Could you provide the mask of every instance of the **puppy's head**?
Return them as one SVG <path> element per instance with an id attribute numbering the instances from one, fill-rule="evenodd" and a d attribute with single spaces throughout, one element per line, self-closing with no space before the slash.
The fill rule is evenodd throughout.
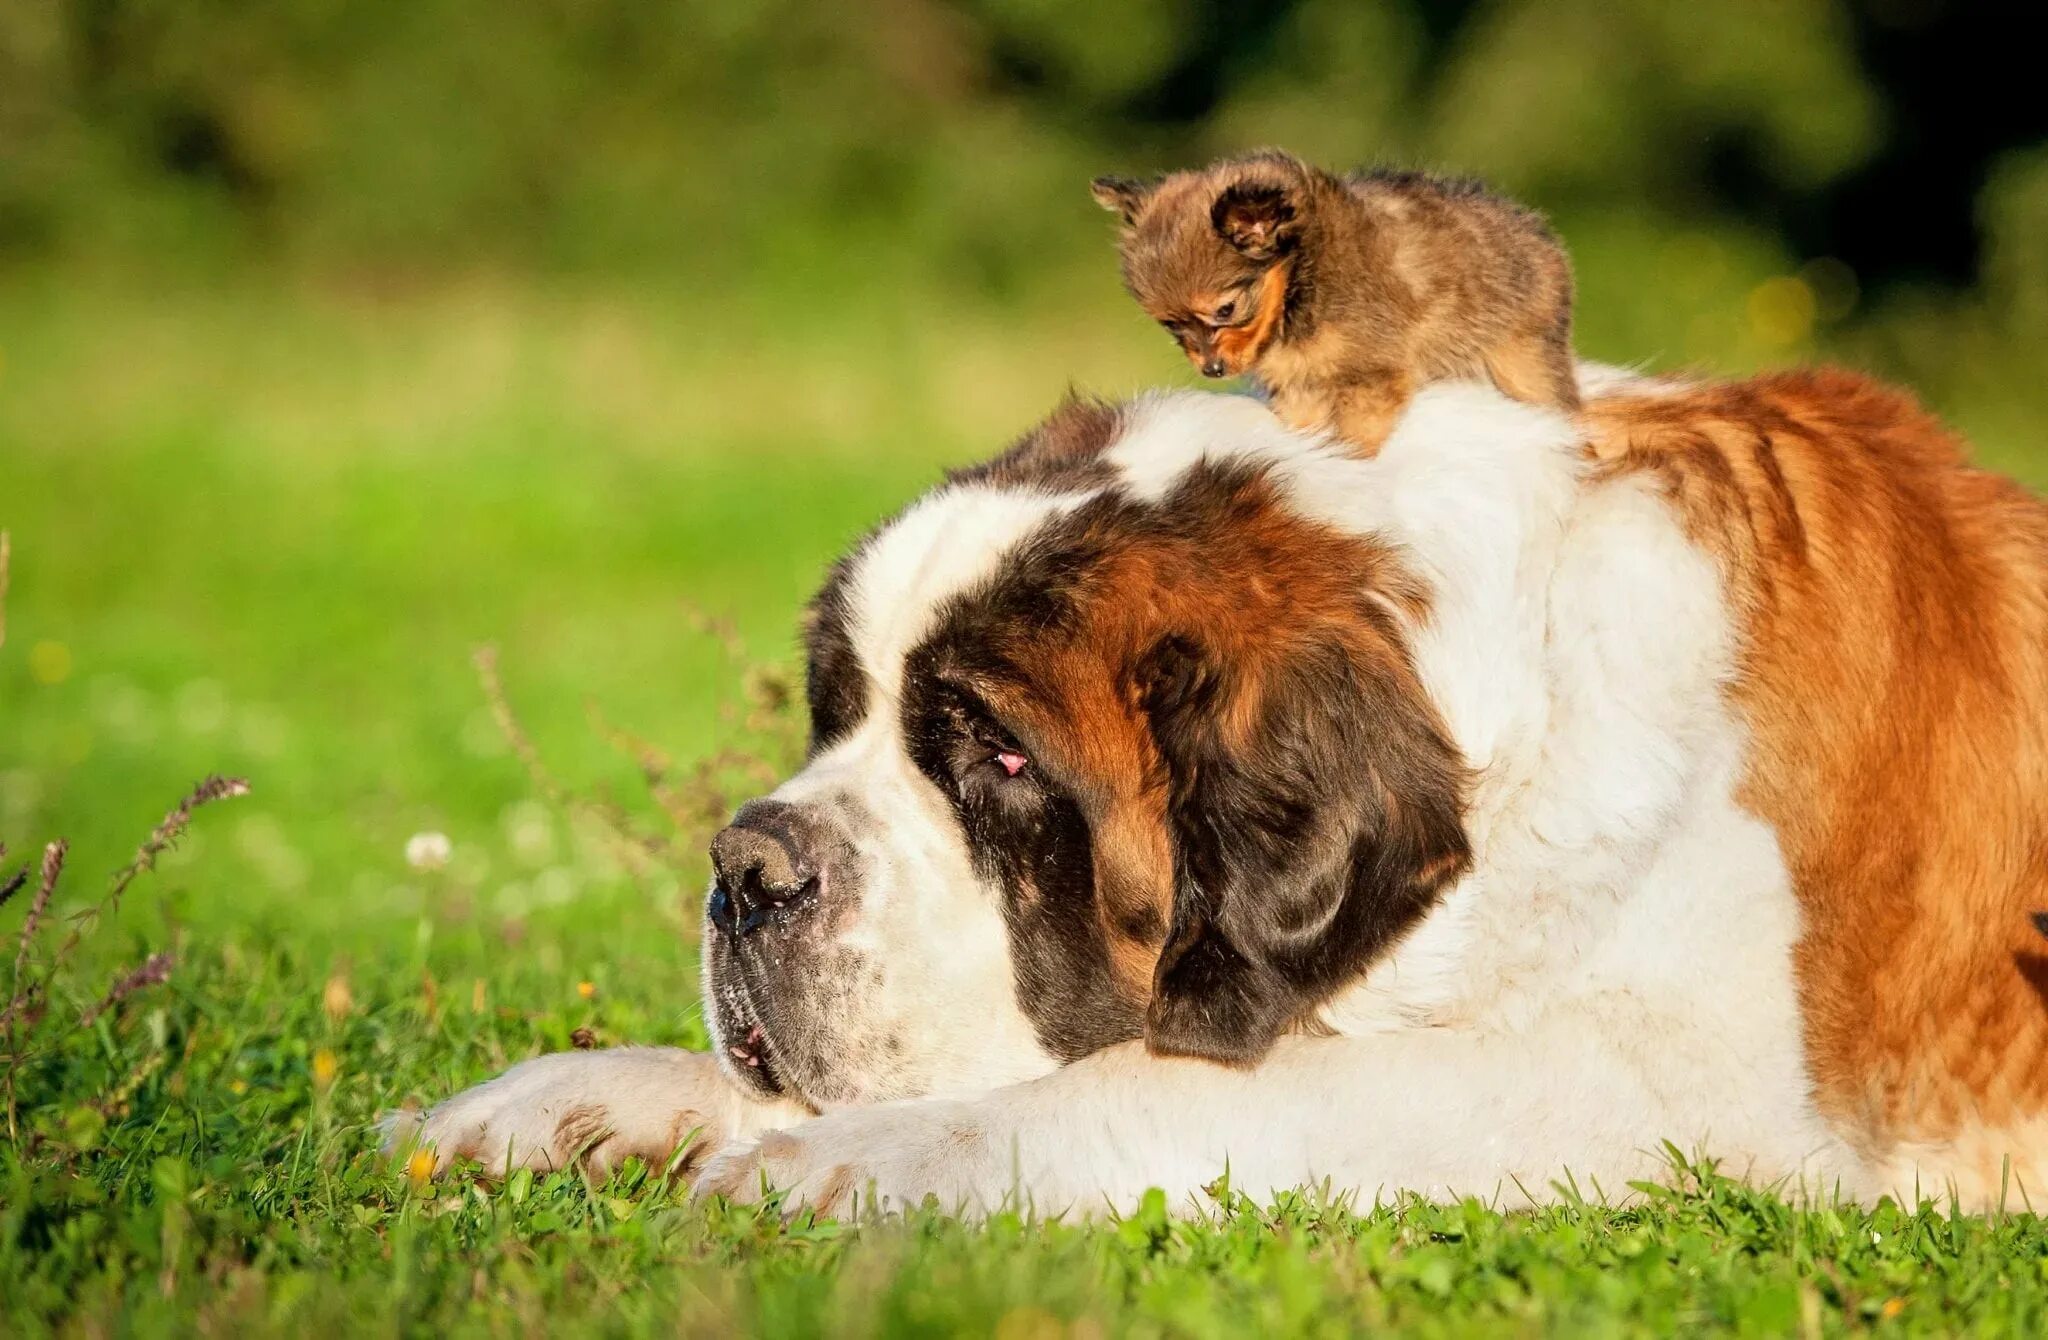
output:
<path id="1" fill-rule="evenodd" d="M 1123 221 L 1120 245 L 1124 282 L 1143 309 L 1166 329 L 1198 370 L 1212 378 L 1238 375 L 1253 367 L 1283 331 L 1291 275 L 1308 207 L 1310 168 L 1280 154 L 1260 154 L 1149 182 L 1102 176 L 1091 185 L 1094 198 Z"/>

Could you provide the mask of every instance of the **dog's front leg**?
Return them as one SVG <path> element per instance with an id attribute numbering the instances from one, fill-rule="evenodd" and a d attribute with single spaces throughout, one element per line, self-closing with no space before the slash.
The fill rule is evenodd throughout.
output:
<path id="1" fill-rule="evenodd" d="M 1760 1082 L 1723 1039 L 1684 1036 L 1602 1010 L 1567 1010 L 1524 1032 L 1492 1035 L 1438 1028 L 1363 1038 L 1286 1038 L 1254 1069 L 1150 1056 L 1136 1042 L 1112 1048 L 1044 1078 L 968 1101 L 910 1101 L 833 1113 L 728 1149 L 706 1164 L 698 1189 L 748 1199 L 779 1188 L 789 1209 L 808 1204 L 833 1214 L 861 1206 L 908 1207 L 934 1196 L 942 1208 L 977 1215 L 1002 1207 L 1081 1215 L 1130 1211 L 1148 1187 L 1162 1187 L 1177 1210 L 1188 1210 L 1227 1168 L 1231 1187 L 1264 1201 L 1283 1188 L 1327 1185 L 1367 1202 L 1407 1190 L 1438 1198 L 1472 1195 L 1514 1203 L 1548 1198 L 1567 1175 L 1590 1195 L 1596 1185 L 1612 1192 L 1663 1169 L 1662 1140 L 1693 1149 L 1724 1137 L 1747 1170 L 1776 1176 L 1798 1170 L 1817 1129 L 1795 1089 L 1760 1101 Z"/>

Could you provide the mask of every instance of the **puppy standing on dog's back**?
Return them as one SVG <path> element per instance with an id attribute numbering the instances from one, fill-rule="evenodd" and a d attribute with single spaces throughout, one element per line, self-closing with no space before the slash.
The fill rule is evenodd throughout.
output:
<path id="1" fill-rule="evenodd" d="M 1142 307 L 1173 334 L 1193 364 L 1210 378 L 1248 373 L 1264 387 L 1276 412 L 1295 428 L 1333 432 L 1367 454 L 1377 451 L 1411 397 L 1424 384 L 1451 378 L 1488 378 L 1509 397 L 1573 412 L 1579 404 L 1570 340 L 1573 289 L 1569 261 L 1542 217 L 1471 182 L 1389 170 L 1340 177 L 1269 150 L 1146 183 L 1112 176 L 1095 179 L 1093 196 L 1122 219 L 1120 246 L 1124 283 Z"/>

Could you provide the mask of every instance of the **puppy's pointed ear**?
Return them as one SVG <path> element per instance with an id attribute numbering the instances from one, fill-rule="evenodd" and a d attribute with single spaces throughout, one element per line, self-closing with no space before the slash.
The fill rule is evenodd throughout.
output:
<path id="1" fill-rule="evenodd" d="M 1471 858 L 1462 820 L 1464 768 L 1412 673 L 1391 651 L 1385 664 L 1366 663 L 1356 649 L 1326 642 L 1256 672 L 1232 671 L 1191 639 L 1174 636 L 1154 646 L 1139 667 L 1138 697 L 1169 775 L 1168 820 L 1174 856 L 1173 910 L 1167 940 L 1156 967 L 1144 1033 L 1150 1051 L 1244 1065 L 1259 1061 L 1278 1037 L 1362 973 L 1430 909 Z"/>
<path id="2" fill-rule="evenodd" d="M 1222 190 L 1211 207 L 1211 223 L 1218 235 L 1246 257 L 1259 261 L 1272 260 L 1292 249 L 1299 237 L 1299 207 L 1292 188 L 1270 181 L 1248 180 L 1236 182 Z"/>
<path id="3" fill-rule="evenodd" d="M 1091 183 L 1091 195 L 1102 207 L 1118 215 L 1125 226 L 1130 226 L 1158 186 L 1157 181 L 1145 182 L 1132 178 L 1106 175 L 1095 178 Z"/>

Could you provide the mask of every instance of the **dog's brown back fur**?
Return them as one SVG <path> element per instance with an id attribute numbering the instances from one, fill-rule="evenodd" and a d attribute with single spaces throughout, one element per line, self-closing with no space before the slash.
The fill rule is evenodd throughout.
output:
<path id="1" fill-rule="evenodd" d="M 1249 373 L 1264 386 L 1281 416 L 1297 427 L 1333 431 L 1367 452 L 1376 450 L 1417 388 L 1442 379 L 1487 377 L 1513 398 L 1572 411 L 1579 405 L 1570 344 L 1572 279 L 1564 251 L 1542 217 L 1469 181 L 1383 170 L 1340 178 L 1285 155 L 1268 151 L 1144 184 L 1105 177 L 1095 184 L 1096 198 L 1122 215 L 1121 259 L 1125 284 L 1148 313 L 1175 332 L 1192 361 L 1211 376 Z M 1217 326 L 1203 320 L 1221 298 L 1237 296 L 1235 322 Z"/>

